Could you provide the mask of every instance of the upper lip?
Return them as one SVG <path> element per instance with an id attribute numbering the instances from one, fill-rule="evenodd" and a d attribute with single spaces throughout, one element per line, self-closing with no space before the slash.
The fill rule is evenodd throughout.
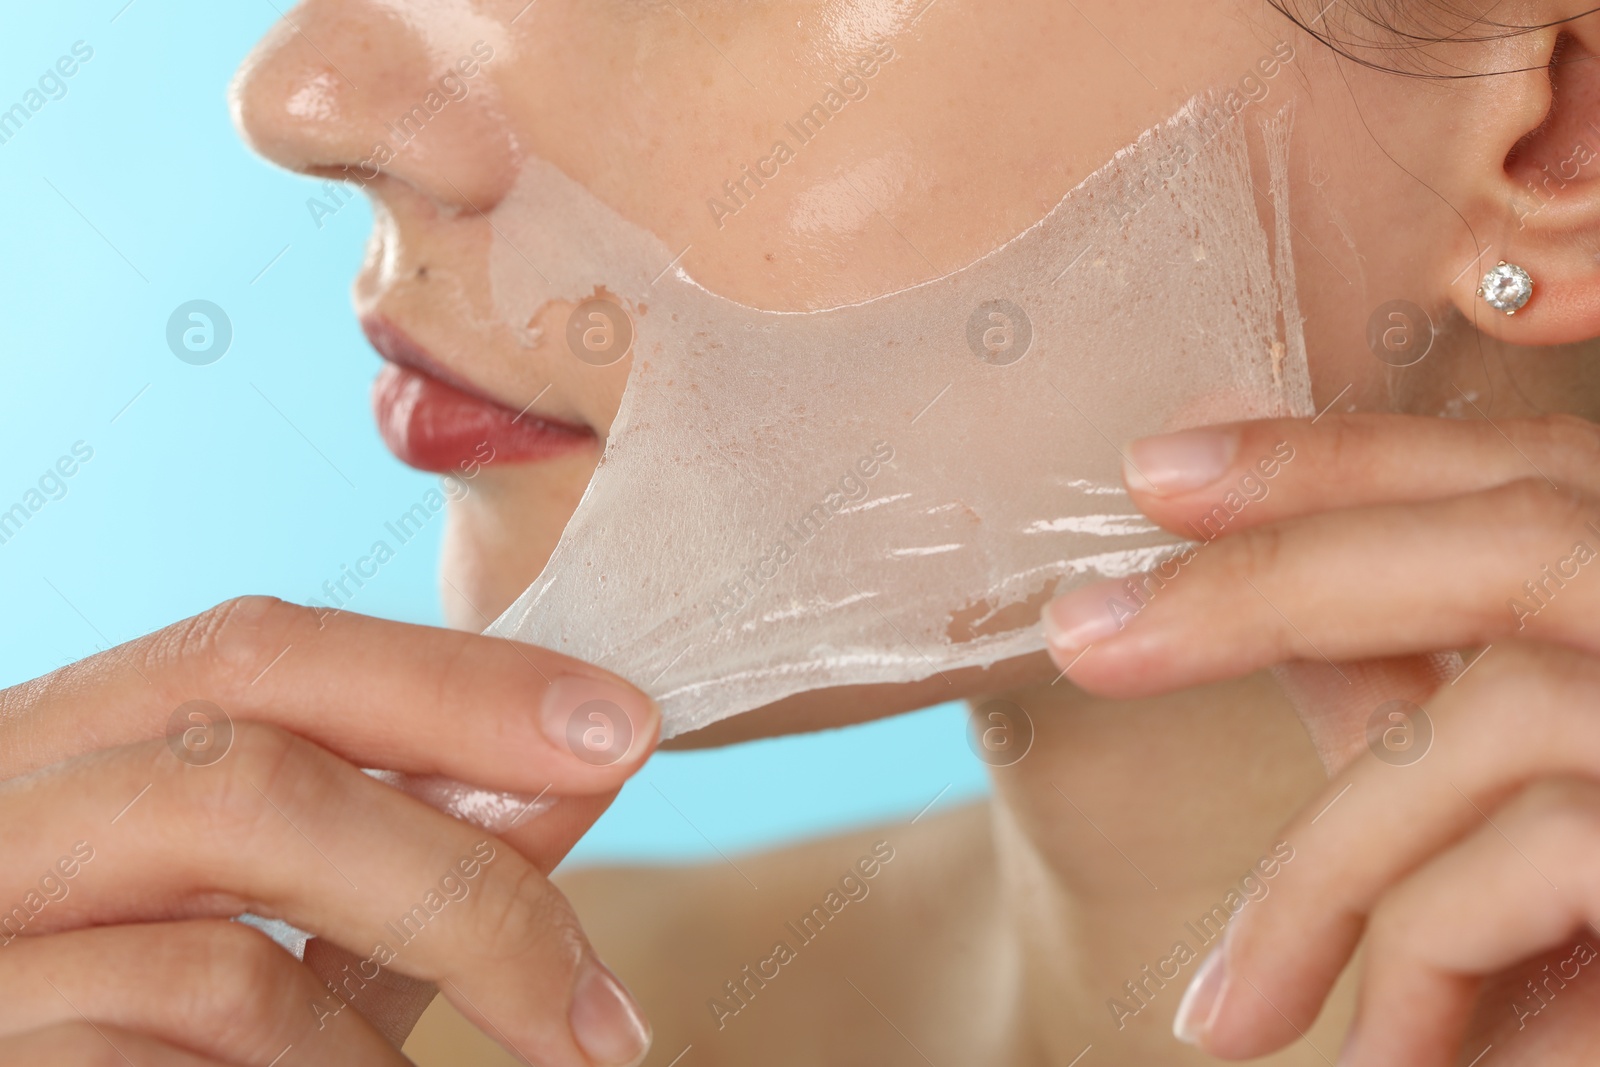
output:
<path id="1" fill-rule="evenodd" d="M 553 426 L 581 433 L 591 431 L 588 426 L 516 408 L 440 362 L 395 324 L 381 315 L 362 316 L 360 325 L 369 342 L 382 358 L 389 362 L 431 377 L 461 392 L 515 415 L 530 415 Z"/>

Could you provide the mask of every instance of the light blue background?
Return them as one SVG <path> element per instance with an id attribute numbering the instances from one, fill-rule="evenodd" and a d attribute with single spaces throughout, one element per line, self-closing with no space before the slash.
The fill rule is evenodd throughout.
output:
<path id="1" fill-rule="evenodd" d="M 79 40 L 94 48 L 94 57 L 0 151 L 5 246 L 0 265 L 0 339 L 7 363 L 0 440 L 0 512 L 14 504 L 78 440 L 95 455 L 0 551 L 0 685 L 21 681 L 244 593 L 268 593 L 303 603 L 369 546 L 384 522 L 417 502 L 433 480 L 398 464 L 382 447 L 369 414 L 367 392 L 378 362 L 358 332 L 346 293 L 371 222 L 365 201 L 355 201 L 317 228 L 305 205 L 317 184 L 272 168 L 248 153 L 232 129 L 224 91 L 237 64 L 280 14 L 268 0 L 221 4 L 159 0 L 9 4 L 0 38 L 0 112 L 14 104 Z M 962 712 L 950 706 L 850 730 L 716 751 L 656 756 L 574 854 L 585 859 L 701 858 L 846 825 L 915 814 L 942 792 L 941 806 L 985 791 L 982 767 L 966 747 Z M 442 521 L 437 519 L 359 592 L 352 610 L 419 623 L 441 622 L 433 578 Z M 235 338 L 226 357 L 209 367 L 183 364 L 165 346 L 166 321 L 178 305 L 197 298 L 215 301 L 231 318 Z"/>

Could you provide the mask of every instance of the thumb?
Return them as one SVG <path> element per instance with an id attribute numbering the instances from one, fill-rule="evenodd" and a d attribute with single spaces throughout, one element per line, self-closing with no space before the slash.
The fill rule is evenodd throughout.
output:
<path id="1" fill-rule="evenodd" d="M 1274 667 L 1272 673 L 1302 721 L 1330 777 L 1368 750 L 1391 762 L 1410 763 L 1422 758 L 1432 737 L 1431 724 L 1420 709 L 1440 686 L 1455 677 L 1462 670 L 1462 657 L 1456 651 L 1358 661 L 1341 664 L 1299 660 Z"/>

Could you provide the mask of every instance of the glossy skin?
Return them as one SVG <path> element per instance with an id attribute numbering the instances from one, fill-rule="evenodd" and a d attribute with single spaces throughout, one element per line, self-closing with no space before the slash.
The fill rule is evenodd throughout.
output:
<path id="1" fill-rule="evenodd" d="M 1600 289 L 1590 251 L 1600 230 L 1600 192 L 1585 171 L 1533 214 L 1512 207 L 1527 178 L 1563 161 L 1594 112 L 1593 62 L 1548 70 L 1555 29 L 1458 51 L 1451 61 L 1523 74 L 1444 82 L 1408 80 L 1340 63 L 1262 5 L 1188 0 L 995 8 L 972 0 L 810 3 L 308 0 L 251 55 L 233 91 L 241 130 L 278 164 L 334 176 L 367 160 L 382 127 L 482 39 L 496 52 L 469 96 L 367 182 L 379 227 L 355 293 L 358 312 L 385 314 L 449 369 L 510 406 L 607 431 L 628 367 L 590 368 L 553 345 L 531 349 L 493 313 L 485 272 L 493 211 L 525 153 L 544 157 L 684 256 L 683 267 L 709 289 L 766 309 L 821 308 L 894 290 L 970 262 L 1035 221 L 1081 178 L 1199 89 L 1238 84 L 1282 40 L 1296 57 L 1267 83 L 1261 107 L 1296 102 L 1296 265 L 1322 421 L 1241 431 L 1221 483 L 1135 492 L 1136 504 L 1175 527 L 1280 440 L 1297 448 L 1273 491 L 1127 628 L 1088 651 L 1057 641 L 1070 686 L 1044 656 L 930 685 L 815 693 L 705 732 L 703 743 L 886 715 L 940 699 L 1003 693 L 1030 710 L 1038 735 L 1027 759 L 996 774 L 991 805 L 749 859 L 760 896 L 725 869 L 582 873 L 565 883 L 599 951 L 629 983 L 657 1027 L 652 1063 L 774 1063 L 1072 1063 L 1090 1044 L 1099 1063 L 1205 1062 L 1168 1030 L 1193 960 L 1138 1002 L 1123 991 L 1254 865 L 1273 890 L 1234 927 L 1227 971 L 1237 979 L 1184 1029 L 1214 1053 L 1299 1064 L 1333 1059 L 1350 1017 L 1355 971 L 1312 1022 L 1367 915 L 1376 923 L 1356 1063 L 1449 1063 L 1481 974 L 1514 991 L 1516 963 L 1560 946 L 1596 908 L 1580 889 L 1549 900 L 1446 800 L 1466 796 L 1565 886 L 1595 884 L 1559 857 L 1591 854 L 1599 744 L 1578 708 L 1594 704 L 1595 592 L 1575 582 L 1525 635 L 1503 602 L 1595 513 L 1597 437 L 1589 423 L 1513 419 L 1600 412 L 1600 384 L 1585 358 L 1600 330 Z M 487 467 L 451 517 L 443 585 L 452 622 L 477 630 L 539 571 L 599 456 L 596 448 L 538 465 Z M 720 1028 L 706 1004 L 878 839 L 897 850 L 864 904 L 747 1010 Z M 705 204 L 849 58 L 882 38 L 898 53 L 838 122 L 722 226 Z M 1414 655 L 1493 643 L 1502 647 L 1432 704 L 1440 747 L 1409 776 L 1365 753 L 1360 731 L 1380 696 L 1427 701 L 1438 676 Z M 1503 997 L 1483 999 L 1473 1036 L 1502 1062 L 1564 1063 L 1599 986 L 1569 984 L 1522 1034 Z M 1364 337 L 1373 308 L 1402 295 L 1445 325 L 1424 365 L 1400 375 L 1374 360 Z M 1487 310 L 1472 295 L 1482 251 L 1526 265 L 1540 289 L 1514 319 Z M 596 806 L 585 806 L 549 840 L 512 843 L 545 871 Z M 526 1035 L 489 1010 L 473 1019 L 512 1047 L 557 1032 L 534 1011 Z M 1318 655 L 1368 661 L 1359 691 L 1331 688 Z M 572 956 L 529 954 L 525 981 L 573 982 Z M 1540 23 L 1579 15 L 1583 7 L 1529 0 L 1518 17 Z M 1595 19 L 1582 19 L 1566 56 L 1600 53 Z M 1381 410 L 1467 416 L 1458 423 L 1341 414 Z M 488 782 L 493 770 L 463 751 L 450 772 Z M 1268 877 L 1261 865 L 1280 840 L 1297 850 Z M 1517 740 L 1521 707 L 1538 709 L 1536 738 Z M 415 976 L 458 975 L 468 950 Z M 123 1025 L 172 1040 L 129 1008 Z M 1287 692 L 1262 671 L 1288 660 Z"/>
<path id="2" fill-rule="evenodd" d="M 546 328 L 544 346 L 529 350 L 494 314 L 485 253 L 495 231 L 483 216 L 510 187 L 521 153 L 543 156 L 672 249 L 689 248 L 680 265 L 710 290 L 752 305 L 779 310 L 828 307 L 889 292 L 966 265 L 1030 225 L 1139 131 L 1171 114 L 1195 89 L 1238 77 L 1266 50 L 1227 20 L 1170 5 L 1183 31 L 1152 42 L 1139 66 L 1168 72 L 1162 89 L 1154 88 L 1067 9 L 998 20 L 959 5 L 911 25 L 911 5 L 787 3 L 685 7 L 663 3 L 545 4 L 527 10 L 509 33 L 501 29 L 524 5 L 456 5 L 308 4 L 273 36 L 242 70 L 236 98 L 241 127 L 255 148 L 286 166 L 334 174 L 366 157 L 389 123 L 480 37 L 496 49 L 477 86 L 365 188 L 379 206 L 379 230 L 355 291 L 357 312 L 385 314 L 450 368 L 519 410 L 552 385 L 532 410 L 606 431 L 621 396 L 628 362 L 597 370 L 572 359 L 561 344 L 562 328 Z M 455 513 L 444 565 L 453 620 L 473 626 L 511 600 L 545 559 L 599 451 L 579 460 L 496 472 L 480 502 Z M 767 157 L 784 121 L 808 108 L 845 65 L 881 37 L 899 48 L 849 107 L 742 211 L 719 221 L 706 204 L 742 166 Z M 322 82 L 318 121 L 284 105 L 326 73 L 329 60 L 348 76 Z M 427 7 L 433 33 L 402 13 Z M 558 305 L 542 321 L 563 327 L 570 308 Z M 1124 15 L 1129 35 L 1150 15 Z M 1083 99 L 1114 102 L 1085 113 Z"/>

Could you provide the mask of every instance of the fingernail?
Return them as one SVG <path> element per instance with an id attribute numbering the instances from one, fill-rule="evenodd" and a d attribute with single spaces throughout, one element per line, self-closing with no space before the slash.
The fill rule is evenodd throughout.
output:
<path id="1" fill-rule="evenodd" d="M 1201 429 L 1186 431 L 1136 440 L 1127 447 L 1124 465 L 1124 478 L 1130 488 L 1144 492 L 1167 495 L 1196 490 L 1216 482 L 1228 471 L 1238 451 L 1238 435 L 1234 431 Z"/>
<path id="2" fill-rule="evenodd" d="M 1174 1034 L 1180 1041 L 1197 1046 L 1214 1023 L 1222 1003 L 1227 984 L 1225 940 L 1206 957 L 1184 994 L 1175 1017 L 1173 1027 Z"/>
<path id="3" fill-rule="evenodd" d="M 1052 601 L 1044 609 L 1042 618 L 1047 642 L 1056 652 L 1070 656 L 1118 633 L 1134 610 L 1121 595 L 1126 579 L 1110 579 L 1076 590 Z"/>
<path id="4" fill-rule="evenodd" d="M 575 1040 L 596 1067 L 634 1067 L 643 1062 L 652 1041 L 651 1028 L 638 1007 L 617 978 L 591 954 L 583 962 L 574 990 L 570 1021 Z"/>
<path id="5" fill-rule="evenodd" d="M 621 761 L 654 741 L 659 732 L 660 713 L 653 702 L 634 689 L 608 680 L 582 675 L 571 674 L 558 677 L 546 690 L 540 712 L 541 728 L 551 744 L 593 766 L 608 766 Z"/>

